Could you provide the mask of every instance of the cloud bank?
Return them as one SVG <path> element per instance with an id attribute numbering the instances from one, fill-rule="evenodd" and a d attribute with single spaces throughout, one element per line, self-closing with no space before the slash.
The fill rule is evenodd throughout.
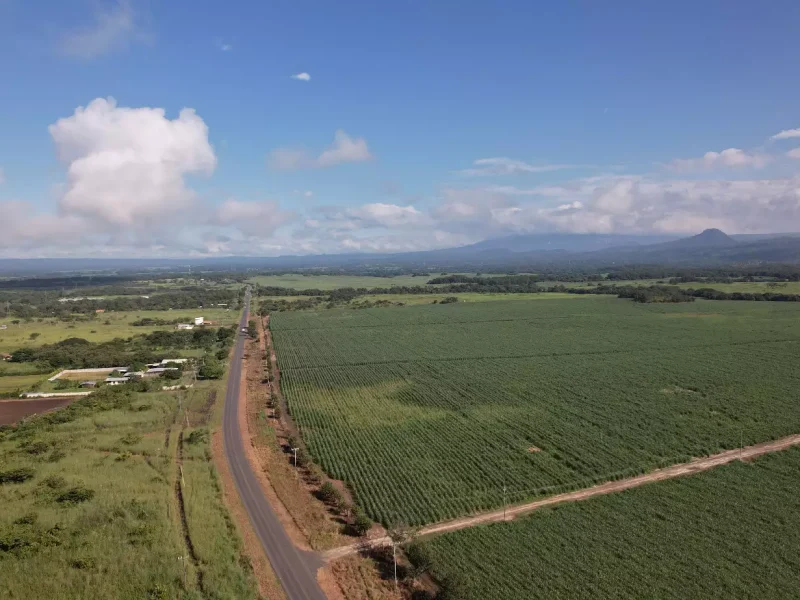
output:
<path id="1" fill-rule="evenodd" d="M 451 179 L 426 195 L 405 196 L 399 184 L 374 193 L 392 201 L 335 202 L 319 206 L 317 197 L 328 199 L 325 188 L 288 187 L 287 198 L 266 197 L 249 198 L 204 196 L 193 189 L 193 179 L 213 177 L 218 161 L 205 120 L 189 107 L 169 116 L 161 107 L 120 107 L 113 98 L 97 98 L 48 127 L 64 175 L 51 210 L 40 208 L 28 201 L 0 196 L 4 230 L 0 240 L 0 256 L 148 256 L 267 255 L 341 252 L 399 252 L 455 246 L 509 234 L 539 232 L 604 233 L 666 233 L 693 234 L 712 226 L 730 233 L 800 231 L 800 147 L 766 155 L 763 151 L 731 148 L 697 157 L 677 159 L 641 175 L 602 174 L 586 177 L 566 177 L 564 171 L 581 165 L 531 163 L 503 157 L 477 159 L 465 173 L 480 180 Z M 331 168 L 342 164 L 369 161 L 372 157 L 366 140 L 339 130 L 328 148 L 315 153 L 291 148 L 276 149 L 268 156 L 273 178 L 306 176 L 281 171 Z M 786 129 L 780 139 L 799 138 Z M 515 185 L 508 185 L 507 175 L 516 175 Z M 537 182 L 547 173 L 547 183 Z"/>

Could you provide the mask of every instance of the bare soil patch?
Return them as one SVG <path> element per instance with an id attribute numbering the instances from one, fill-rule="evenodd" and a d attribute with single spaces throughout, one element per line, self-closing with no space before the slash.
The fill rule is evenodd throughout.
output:
<path id="1" fill-rule="evenodd" d="M 67 397 L 63 398 L 50 398 L 28 399 L 24 400 L 16 399 L 0 400 L 0 425 L 5 425 L 12 424 L 26 417 L 34 415 L 48 412 L 62 408 L 68 405 L 76 399 L 75 397 Z"/>
<path id="2" fill-rule="evenodd" d="M 532 453 L 536 453 L 541 452 L 541 448 L 534 446 L 532 446 L 527 449 L 527 452 Z"/>

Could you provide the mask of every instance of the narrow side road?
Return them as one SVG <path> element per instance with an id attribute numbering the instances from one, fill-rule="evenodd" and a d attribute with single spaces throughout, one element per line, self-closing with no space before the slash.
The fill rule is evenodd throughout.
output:
<path id="1" fill-rule="evenodd" d="M 645 474 L 621 480 L 611 481 L 588 488 L 581 489 L 502 509 L 498 509 L 471 517 L 466 517 L 433 524 L 420 529 L 417 533 L 417 537 L 439 534 L 463 529 L 487 523 L 501 521 L 509 521 L 544 507 L 569 502 L 574 502 L 605 494 L 615 493 L 650 483 L 693 474 L 708 470 L 740 459 L 745 460 L 769 453 L 783 450 L 800 444 L 800 433 L 775 440 L 737 449 L 729 450 L 713 455 L 655 470 Z M 328 550 L 321 555 L 327 561 L 334 560 L 359 552 L 365 544 L 371 547 L 388 546 L 392 540 L 387 536 Z"/>
<path id="2" fill-rule="evenodd" d="M 299 550 L 291 541 L 264 495 L 245 453 L 244 442 L 239 426 L 239 392 L 243 359 L 245 335 L 242 331 L 248 324 L 250 297 L 249 291 L 245 298 L 245 306 L 240 323 L 229 373 L 223 415 L 223 440 L 225 452 L 238 493 L 247 512 L 252 526 L 289 600 L 326 600 L 316 578 L 316 571 L 323 563 L 315 554 Z"/>

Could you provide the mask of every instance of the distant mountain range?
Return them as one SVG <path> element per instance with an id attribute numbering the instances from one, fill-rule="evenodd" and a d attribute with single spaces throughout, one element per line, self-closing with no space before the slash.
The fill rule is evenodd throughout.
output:
<path id="1" fill-rule="evenodd" d="M 709 266 L 727 264 L 800 263 L 800 233 L 728 235 L 717 229 L 708 229 L 697 235 L 683 238 L 665 235 L 640 236 L 615 234 L 526 234 L 486 240 L 466 246 L 436 250 L 390 254 L 345 254 L 308 256 L 195 258 L 191 259 L 68 259 L 0 259 L 0 273 L 6 276 L 87 271 L 126 271 L 194 269 L 210 270 L 339 268 L 400 266 L 432 271 L 436 270 L 525 268 L 538 265 L 609 266 L 631 264 L 664 264 L 680 266 Z"/>

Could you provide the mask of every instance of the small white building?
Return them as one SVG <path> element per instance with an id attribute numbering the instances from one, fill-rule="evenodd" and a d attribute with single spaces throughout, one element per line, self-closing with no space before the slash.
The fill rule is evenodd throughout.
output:
<path id="1" fill-rule="evenodd" d="M 205 321 L 204 322 L 204 317 L 200 316 L 201 317 L 195 317 L 194 320 L 194 325 L 199 326 L 203 325 Z"/>
<path id="2" fill-rule="evenodd" d="M 163 366 L 169 363 L 175 363 L 184 364 L 188 362 L 188 358 L 174 358 L 170 359 L 163 359 L 159 365 Z"/>
<path id="3" fill-rule="evenodd" d="M 143 375 L 143 377 L 159 377 L 163 375 L 167 371 L 176 371 L 180 369 L 173 367 L 156 367 L 154 368 L 149 368 Z"/>
<path id="4" fill-rule="evenodd" d="M 180 323 L 176 325 L 177 329 L 182 330 L 191 330 L 193 329 L 195 325 L 193 324 L 188 324 Z"/>
<path id="5" fill-rule="evenodd" d="M 105 379 L 105 384 L 113 386 L 128 383 L 129 379 L 128 377 L 109 377 Z"/>

